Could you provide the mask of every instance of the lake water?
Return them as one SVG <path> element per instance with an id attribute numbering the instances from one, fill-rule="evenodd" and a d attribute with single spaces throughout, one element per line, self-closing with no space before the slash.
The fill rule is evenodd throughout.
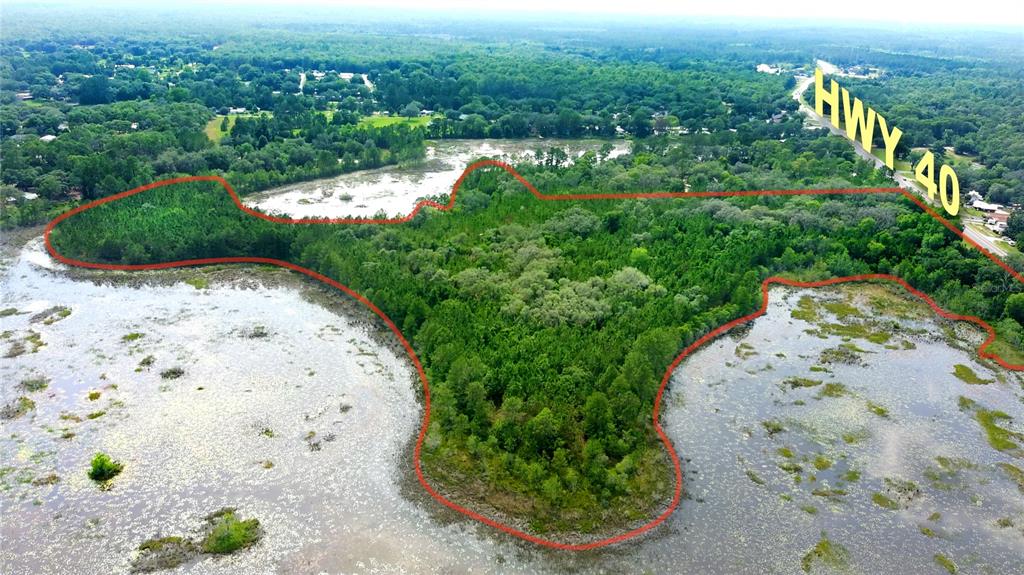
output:
<path id="1" fill-rule="evenodd" d="M 1021 432 L 1024 412 L 1020 378 L 977 362 L 974 352 L 950 346 L 933 314 L 878 287 L 831 290 L 773 289 L 769 314 L 709 344 L 678 368 L 666 398 L 663 423 L 684 462 L 687 497 L 667 523 L 648 536 L 612 549 L 583 553 L 554 552 L 511 539 L 479 524 L 445 515 L 415 484 L 408 490 L 409 445 L 421 418 L 411 366 L 358 321 L 319 304 L 324 294 L 288 274 L 244 269 L 94 275 L 119 280 L 108 286 L 69 277 L 44 255 L 37 239 L 4 269 L 2 308 L 17 311 L 0 319 L 0 352 L 22 343 L 23 353 L 0 360 L 4 403 L 30 396 L 36 409 L 4 423 L 0 439 L 3 573 L 125 573 L 139 543 L 154 536 L 195 535 L 206 514 L 229 505 L 261 521 L 266 534 L 255 547 L 227 557 L 207 557 L 167 573 L 795 573 L 824 534 L 853 572 L 941 572 L 933 556 L 949 557 L 964 573 L 1010 573 L 1024 557 L 1024 496 L 997 463 L 1024 466 L 1021 454 L 992 449 L 972 413 L 957 406 L 960 395 L 1014 417 L 1004 426 Z M 126 466 L 105 492 L 85 476 L 94 452 L 105 451 Z M 830 325 L 866 325 L 865 334 L 892 333 L 883 344 L 829 333 Z M 952 375 L 954 364 L 966 365 L 989 384 L 971 386 Z M 869 321 L 879 300 L 897 321 Z M 47 389 L 28 393 L 19 382 L 48 377 Z M 876 492 L 890 498 L 898 509 L 888 509 L 871 500 Z M 203 290 L 168 278 L 207 280 Z M 957 336 L 969 345 L 979 334 L 963 329 Z M 828 572 L 821 560 L 810 558 L 812 572 Z M 33 484 L 52 473 L 60 478 L 53 484 Z M 175 380 L 160 374 L 181 367 Z M 806 387 L 784 382 L 804 377 Z M 822 301 L 845 315 L 840 319 Z"/>
<path id="2" fill-rule="evenodd" d="M 470 163 L 484 157 L 499 159 L 513 164 L 536 161 L 537 150 L 563 149 L 571 161 L 589 151 L 598 152 L 606 143 L 614 146 L 607 158 L 614 158 L 628 153 L 629 143 L 624 140 L 588 140 L 537 139 L 511 140 L 494 139 L 490 140 L 442 140 L 428 143 L 425 160 L 411 165 L 353 172 L 332 178 L 294 184 L 261 192 L 247 197 L 244 203 L 261 211 L 296 217 L 315 217 L 376 216 L 380 211 L 392 217 L 407 214 L 421 197 L 448 196 L 454 183 Z"/>

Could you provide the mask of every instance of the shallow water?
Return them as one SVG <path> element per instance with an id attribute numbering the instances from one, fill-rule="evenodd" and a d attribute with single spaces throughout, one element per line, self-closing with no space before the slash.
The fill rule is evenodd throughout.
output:
<path id="1" fill-rule="evenodd" d="M 167 572 L 192 573 L 646 573 L 794 573 L 823 533 L 846 550 L 854 572 L 938 572 L 932 556 L 942 552 L 967 573 L 1013 573 L 1024 554 L 1024 497 L 994 463 L 1022 464 L 1021 458 L 990 448 L 973 417 L 956 406 L 961 394 L 1015 417 L 1010 426 L 1020 431 L 1024 413 L 1019 379 L 976 362 L 974 354 L 950 347 L 932 315 L 900 320 L 903 331 L 884 345 L 856 339 L 858 365 L 828 364 L 831 373 L 809 371 L 824 350 L 843 344 L 842 337 L 807 334 L 819 325 L 790 317 L 801 295 L 837 299 L 848 291 L 773 289 L 769 313 L 746 330 L 716 340 L 690 358 L 675 374 L 665 402 L 664 426 L 684 461 L 688 497 L 665 525 L 646 538 L 609 550 L 575 554 L 548 551 L 512 540 L 472 521 L 440 522 L 433 513 L 437 505 L 420 494 L 409 501 L 399 487 L 409 464 L 407 447 L 421 416 L 410 366 L 360 325 L 309 301 L 298 287 L 246 287 L 242 282 L 216 281 L 206 290 L 187 285 L 105 286 L 69 279 L 42 254 L 37 240 L 4 272 L 2 309 L 14 307 L 19 313 L 2 318 L 0 352 L 35 331 L 44 345 L 0 362 L 4 403 L 22 394 L 34 398 L 36 410 L 3 424 L 0 453 L 3 463 L 0 559 L 5 573 L 125 572 L 138 544 L 151 537 L 196 534 L 205 515 L 224 506 L 238 507 L 239 516 L 259 518 L 267 534 L 257 546 L 228 557 L 208 557 Z M 884 478 L 914 481 L 921 491 L 902 510 L 887 510 L 871 502 L 872 493 L 885 491 Z M 100 449 L 126 465 L 106 492 L 85 477 L 90 457 Z M 972 466 L 936 483 L 924 475 L 940 456 L 967 458 Z M 968 365 L 982 378 L 1007 381 L 971 386 L 951 375 L 954 364 Z M 790 448 L 805 470 L 797 475 L 779 469 L 778 448 Z M 20 381 L 42 375 L 50 378 L 49 388 L 32 393 L 17 389 Z M 50 324 L 32 315 L 60 304 L 71 314 Z M 792 376 L 823 380 L 819 386 L 792 389 L 779 383 Z M 817 398 L 828 381 L 845 383 L 845 395 Z M 54 472 L 61 478 L 55 485 L 32 485 L 32 480 Z M 833 467 L 820 471 L 812 466 L 816 454 L 828 457 Z M 769 435 L 762 421 L 777 419 L 786 430 Z M 175 366 L 185 370 L 179 379 L 163 379 L 160 373 Z M 812 494 L 825 486 L 847 492 L 830 497 Z M 888 409 L 887 418 L 870 412 L 868 401 Z M 851 469 L 862 474 L 856 482 L 840 478 Z M 136 371 L 147 356 L 155 357 L 153 366 Z M 1011 518 L 1015 527 L 998 527 L 999 518 Z M 821 321 L 838 321 L 824 311 Z M 866 310 L 863 298 L 850 302 Z"/>
<path id="2" fill-rule="evenodd" d="M 444 140 L 428 143 L 425 160 L 409 166 L 384 168 L 354 172 L 335 177 L 280 187 L 249 196 L 245 201 L 247 205 L 268 213 L 283 214 L 292 217 L 333 217 L 358 216 L 371 217 L 382 213 L 392 217 L 408 213 L 422 197 L 444 196 L 446 201 L 454 183 L 470 163 L 482 157 L 489 157 L 513 163 L 536 161 L 538 149 L 545 153 L 552 148 L 561 148 L 572 161 L 588 151 L 598 152 L 606 142 L 614 147 L 607 158 L 615 158 L 628 152 L 628 142 L 624 140 L 572 140 L 535 138 L 519 140 L 498 139 L 484 140 Z"/>

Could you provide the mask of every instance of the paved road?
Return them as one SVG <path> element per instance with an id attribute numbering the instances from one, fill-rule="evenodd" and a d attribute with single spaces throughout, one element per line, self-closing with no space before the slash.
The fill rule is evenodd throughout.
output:
<path id="1" fill-rule="evenodd" d="M 975 230 L 969 225 L 964 225 L 964 232 L 967 237 L 976 242 L 990 252 L 1000 257 L 1004 257 L 1007 255 L 1007 251 L 1000 246 L 1000 242 L 995 241 L 989 236 Z"/>
<path id="2" fill-rule="evenodd" d="M 886 168 L 884 161 L 866 151 L 860 142 L 849 139 L 844 130 L 837 128 L 826 118 L 817 114 L 813 106 L 807 103 L 804 98 L 804 94 L 814 83 L 814 77 L 796 76 L 797 85 L 791 96 L 800 104 L 800 111 L 808 117 L 812 124 L 827 128 L 832 133 L 842 137 L 852 144 L 858 156 L 871 163 L 877 168 Z M 938 206 L 939 199 L 932 200 L 923 192 L 914 179 L 906 177 L 900 174 L 894 174 L 893 178 L 898 186 L 918 195 L 927 203 Z"/>

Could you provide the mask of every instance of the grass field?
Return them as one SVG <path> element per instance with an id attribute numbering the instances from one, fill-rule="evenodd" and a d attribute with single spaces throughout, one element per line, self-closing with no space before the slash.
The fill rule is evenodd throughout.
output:
<path id="1" fill-rule="evenodd" d="M 238 117 L 254 117 L 259 114 L 229 114 L 227 115 L 217 115 L 206 124 L 204 131 L 209 140 L 215 143 L 219 143 L 233 127 Z M 412 126 L 420 126 L 424 127 L 430 123 L 433 117 L 376 116 L 360 117 L 359 126 L 381 127 L 398 124 L 406 124 Z M 228 131 L 221 131 L 221 123 L 226 116 L 228 120 Z M 322 112 L 329 123 L 333 116 L 333 111 L 326 110 Z M 271 112 L 261 112 L 261 114 L 271 115 Z M 299 131 L 295 130 L 292 135 L 297 136 Z"/>
<path id="2" fill-rule="evenodd" d="M 911 171 L 912 167 L 909 161 L 904 160 L 894 159 L 894 171 Z M 871 154 L 884 162 L 885 158 L 885 152 L 884 148 L 874 148 Z"/>
<path id="3" fill-rule="evenodd" d="M 255 117 L 260 114 L 228 114 L 227 116 L 223 115 L 217 115 L 205 125 L 204 132 L 208 138 L 215 143 L 219 143 L 223 137 L 227 135 L 233 127 L 238 117 Z M 221 131 L 221 123 L 226 116 L 228 119 L 228 131 Z M 272 112 L 261 112 L 261 114 L 272 115 Z"/>
<path id="4" fill-rule="evenodd" d="M 432 117 L 423 116 L 417 117 L 391 116 L 366 116 L 359 119 L 359 125 L 375 127 L 380 127 L 403 123 L 413 126 L 426 126 L 431 122 Z"/>

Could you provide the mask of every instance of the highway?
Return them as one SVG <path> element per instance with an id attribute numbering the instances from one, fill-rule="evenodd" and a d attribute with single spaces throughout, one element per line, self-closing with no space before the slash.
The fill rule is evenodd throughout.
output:
<path id="1" fill-rule="evenodd" d="M 964 228 L 964 233 L 967 237 L 976 242 L 990 252 L 999 257 L 1005 257 L 1007 254 L 1006 250 L 1000 247 L 1000 242 L 995 241 L 992 237 L 975 230 L 972 226 L 965 223 Z"/>

